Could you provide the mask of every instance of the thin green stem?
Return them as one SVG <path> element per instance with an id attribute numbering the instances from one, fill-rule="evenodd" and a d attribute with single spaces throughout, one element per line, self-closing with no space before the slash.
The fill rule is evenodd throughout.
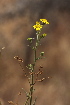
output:
<path id="1" fill-rule="evenodd" d="M 34 66 L 31 71 L 32 72 L 31 76 L 31 80 L 30 89 L 30 105 L 32 104 L 32 100 L 33 90 L 33 81 L 34 77 L 33 76 Z"/>
<path id="2" fill-rule="evenodd" d="M 34 81 L 34 68 L 36 60 L 36 48 L 34 51 L 34 62 L 31 72 L 32 72 L 31 76 L 31 80 L 30 89 L 30 96 L 31 94 L 30 101 L 30 105 L 32 104 L 32 100 L 33 96 L 31 95 L 33 95 L 33 91 Z"/>
<path id="3" fill-rule="evenodd" d="M 36 48 L 34 51 L 34 64 L 36 61 Z"/>
<path id="4" fill-rule="evenodd" d="M 32 105 L 33 93 L 34 81 L 34 68 L 36 61 L 36 53 L 37 47 L 39 43 L 39 33 L 37 31 L 37 36 L 35 48 L 34 53 L 34 63 L 31 70 L 32 75 L 31 73 L 31 78 L 30 91 L 30 105 Z"/>

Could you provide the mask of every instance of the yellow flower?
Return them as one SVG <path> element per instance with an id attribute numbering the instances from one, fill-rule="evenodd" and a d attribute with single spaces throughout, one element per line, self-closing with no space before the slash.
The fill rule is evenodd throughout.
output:
<path id="1" fill-rule="evenodd" d="M 45 19 L 41 19 L 39 20 L 43 22 L 41 23 L 49 24 L 49 22 Z"/>
<path id="2" fill-rule="evenodd" d="M 45 33 L 41 35 L 40 34 L 40 39 L 46 37 L 48 35 Z"/>
<path id="3" fill-rule="evenodd" d="M 40 25 L 40 22 L 36 21 L 36 25 Z"/>
<path id="4" fill-rule="evenodd" d="M 47 36 L 46 32 L 45 34 L 44 32 L 43 37 Z"/>
<path id="5" fill-rule="evenodd" d="M 43 25 L 40 25 L 40 22 L 36 22 L 36 25 L 32 26 L 34 27 L 35 30 L 36 28 L 36 32 L 37 31 L 41 29 Z"/>

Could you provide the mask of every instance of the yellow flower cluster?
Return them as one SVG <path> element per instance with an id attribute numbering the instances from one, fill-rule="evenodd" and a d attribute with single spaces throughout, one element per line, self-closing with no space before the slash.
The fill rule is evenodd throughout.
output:
<path id="1" fill-rule="evenodd" d="M 35 30 L 36 28 L 37 32 L 39 30 L 42 28 L 42 24 L 41 26 L 40 22 L 36 22 L 36 25 L 33 26 Z"/>
<path id="2" fill-rule="evenodd" d="M 39 20 L 43 22 L 41 23 L 49 24 L 49 22 L 45 19 L 41 19 Z"/>
<path id="3" fill-rule="evenodd" d="M 46 34 L 44 32 L 43 37 L 44 37 L 48 34 Z"/>
<path id="4" fill-rule="evenodd" d="M 36 25 L 32 26 L 34 27 L 35 30 L 36 28 L 36 31 L 41 30 L 41 28 L 44 26 L 40 24 L 40 21 L 39 23 L 37 20 Z M 41 22 L 46 24 L 50 24 L 49 23 L 46 19 L 40 19 Z"/>

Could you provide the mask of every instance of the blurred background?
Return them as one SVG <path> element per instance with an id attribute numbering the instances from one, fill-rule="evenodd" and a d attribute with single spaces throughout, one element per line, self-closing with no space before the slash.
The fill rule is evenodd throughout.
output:
<path id="1" fill-rule="evenodd" d="M 47 79 L 42 82 L 38 82 L 35 86 L 36 90 L 35 89 L 34 97 L 37 96 L 38 98 L 36 104 L 39 105 L 70 105 L 70 0 L 3 0 L 1 1 L 0 2 L 0 53 L 0 100 L 2 103 L 2 105 L 9 105 L 8 102 L 9 101 L 19 102 L 19 105 L 23 105 L 26 99 L 26 97 L 24 91 L 20 88 L 24 88 L 27 92 L 29 88 L 29 86 L 28 82 L 24 74 L 24 73 L 17 61 L 13 58 L 17 55 L 25 61 L 22 64 L 23 67 L 28 74 L 29 70 L 25 68 L 30 62 L 31 64 L 33 60 L 33 53 L 31 49 L 27 46 L 29 43 L 27 40 L 28 37 L 36 37 L 36 32 L 32 27 L 35 23 L 37 21 L 42 18 L 42 19 L 46 19 L 48 20 L 50 24 L 49 25 L 45 25 L 42 31 L 42 33 L 48 33 L 47 37 L 40 41 L 42 45 L 38 47 L 38 56 L 41 51 L 45 52 L 45 55 L 46 59 L 39 60 L 37 61 L 35 71 L 37 72 L 41 64 L 43 67 L 42 71 L 43 69 L 44 73 L 39 77 L 41 78 L 45 77 Z M 22 95 L 18 98 L 18 93 L 22 91 Z M 4 51 L 1 47 L 5 47 Z"/>

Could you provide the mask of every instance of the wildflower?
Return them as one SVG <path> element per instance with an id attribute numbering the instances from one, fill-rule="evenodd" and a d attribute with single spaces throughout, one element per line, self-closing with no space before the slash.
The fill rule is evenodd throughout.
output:
<path id="1" fill-rule="evenodd" d="M 36 38 L 28 38 L 26 39 L 30 41 L 30 43 L 32 43 L 32 40 Z"/>
<path id="2" fill-rule="evenodd" d="M 36 21 L 36 25 L 40 25 L 40 22 Z"/>
<path id="3" fill-rule="evenodd" d="M 41 19 L 39 20 L 43 22 L 41 23 L 49 24 L 49 22 L 45 19 Z"/>
<path id="4" fill-rule="evenodd" d="M 27 40 L 32 40 L 32 38 L 27 38 Z"/>
<path id="5" fill-rule="evenodd" d="M 41 29 L 43 25 L 40 24 L 40 22 L 36 22 L 36 25 L 32 26 L 34 27 L 35 30 L 36 28 L 36 32 L 37 31 Z"/>
<path id="6" fill-rule="evenodd" d="M 44 33 L 43 36 L 44 37 L 48 34 Z"/>
<path id="7" fill-rule="evenodd" d="M 44 52 L 42 52 L 41 51 L 40 56 L 43 56 L 44 54 Z"/>
<path id="8" fill-rule="evenodd" d="M 45 37 L 46 36 L 48 35 L 45 33 L 41 35 L 40 34 L 40 39 Z"/>

